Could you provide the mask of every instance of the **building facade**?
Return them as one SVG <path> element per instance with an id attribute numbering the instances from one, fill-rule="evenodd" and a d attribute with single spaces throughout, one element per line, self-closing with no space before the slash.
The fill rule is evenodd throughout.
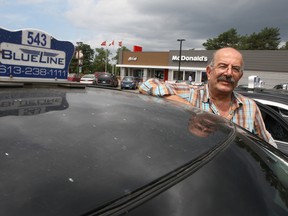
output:
<path id="1" fill-rule="evenodd" d="M 187 78 L 191 75 L 194 82 L 202 82 L 207 80 L 206 72 L 206 67 L 211 61 L 214 51 L 212 50 L 182 50 L 181 55 L 181 60 L 180 62 L 179 50 L 172 50 L 165 52 L 136 52 L 124 51 L 119 54 L 119 63 L 115 66 L 120 68 L 120 77 L 130 75 L 139 77 L 144 81 L 150 78 L 158 78 L 164 81 L 189 80 Z M 247 84 L 249 76 L 254 75 L 258 76 L 265 84 L 265 87 L 270 88 L 279 83 L 288 82 L 288 50 L 243 50 L 242 53 L 244 61 L 244 74 L 242 79 L 240 80 L 239 84 Z"/>

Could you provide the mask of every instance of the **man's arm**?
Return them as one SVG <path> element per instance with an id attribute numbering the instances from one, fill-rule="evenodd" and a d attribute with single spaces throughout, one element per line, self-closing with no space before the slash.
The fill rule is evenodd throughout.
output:
<path id="1" fill-rule="evenodd" d="M 277 148 L 277 145 L 274 140 L 270 133 L 266 130 L 265 124 L 262 117 L 261 113 L 257 105 L 256 104 L 256 108 L 255 123 L 255 129 L 258 136 L 268 142 L 276 148 Z"/>
<path id="2" fill-rule="evenodd" d="M 191 103 L 190 103 L 186 100 L 177 95 L 167 95 L 169 96 L 164 96 L 166 99 L 182 103 L 189 105 L 191 105 Z"/>
<path id="3" fill-rule="evenodd" d="M 148 80 L 141 84 L 141 85 L 139 88 L 139 92 L 143 94 L 148 94 L 154 96 L 162 96 L 173 95 L 174 93 L 172 89 L 168 87 L 165 83 L 162 82 L 157 79 L 148 79 Z"/>
<path id="4" fill-rule="evenodd" d="M 143 94 L 147 94 L 149 95 L 161 97 L 165 97 L 166 99 L 175 101 L 191 105 L 189 102 L 190 89 L 188 85 L 179 83 L 164 83 L 160 81 L 157 79 L 148 79 L 147 81 L 142 84 L 139 88 L 139 92 Z"/>

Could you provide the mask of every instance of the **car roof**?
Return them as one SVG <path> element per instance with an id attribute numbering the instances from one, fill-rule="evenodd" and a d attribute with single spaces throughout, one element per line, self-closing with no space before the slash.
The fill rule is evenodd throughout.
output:
<path id="1" fill-rule="evenodd" d="M 223 143 L 228 139 L 234 128 L 228 127 L 220 127 L 209 137 L 200 139 L 188 131 L 187 126 L 189 117 L 194 112 L 176 104 L 139 94 L 128 94 L 124 92 L 100 89 L 79 89 L 23 88 L 19 89 L 6 89 L 0 92 L 0 99 L 8 105 L 1 110 L 2 118 L 0 118 L 1 142 L 4 157 L 1 157 L 1 184 L 5 188 L 2 195 L 6 194 L 6 201 L 2 201 L 0 206 L 14 213 L 16 203 L 11 202 L 16 195 L 20 205 L 28 197 L 33 200 L 34 204 L 25 206 L 22 213 L 33 212 L 43 215 L 38 210 L 45 209 L 47 215 L 52 214 L 52 209 L 57 209 L 61 212 L 69 213 L 77 215 L 117 197 L 125 194 L 147 184 L 157 178 Z M 131 184 L 129 179 L 132 173 L 140 179 Z M 39 189 L 45 196 L 35 193 Z M 99 186 L 93 188 L 96 180 Z M 105 193 L 112 188 L 113 193 Z M 71 204 L 77 200 L 77 205 Z"/>
<path id="2" fill-rule="evenodd" d="M 274 197 L 266 194 L 268 186 L 270 192 L 276 191 L 267 179 L 267 175 L 273 175 L 273 182 L 277 185 L 282 184 L 282 179 L 277 179 L 288 160 L 269 144 L 262 141 L 245 130 L 218 116 L 185 105 L 159 98 L 144 95 L 98 88 L 90 88 L 80 89 L 24 86 L 23 88 L 3 88 L 0 93 L 1 109 L 0 127 L 1 131 L 1 146 L 2 150 L 0 180 L 1 186 L 0 201 L 0 213 L 12 215 L 82 215 L 88 212 L 92 215 L 125 213 L 138 205 L 143 204 L 136 213 L 149 211 L 149 203 L 143 203 L 162 192 L 168 190 L 150 202 L 156 202 L 157 210 L 155 216 L 160 211 L 159 207 L 166 203 L 161 212 L 170 211 L 159 215 L 172 215 L 171 204 L 179 205 L 172 201 L 181 197 L 186 200 L 192 200 L 196 205 L 193 212 L 203 211 L 205 204 L 198 202 L 197 198 L 202 202 L 213 195 L 213 207 L 206 210 L 233 211 L 236 207 L 231 205 L 227 206 L 227 201 L 236 202 L 236 206 L 253 207 L 257 213 L 261 205 L 266 212 L 264 197 L 274 203 Z M 204 116 L 201 120 L 208 127 L 212 125 L 215 130 L 206 137 L 200 137 L 191 132 L 191 126 L 198 125 L 191 120 L 198 116 Z M 278 166 L 280 162 L 284 164 L 277 168 L 277 173 L 267 170 L 267 166 Z M 242 193 L 238 198 L 230 199 L 224 195 Z M 224 206 L 219 207 L 218 203 L 225 199 Z M 268 157 L 266 151 L 272 151 L 273 155 Z M 280 189 L 281 196 L 288 193 Z M 162 205 L 157 204 L 158 200 L 163 200 Z M 248 194 L 245 200 L 240 196 Z M 190 201 L 184 207 L 191 206 Z M 197 192 L 198 187 L 204 190 Z M 237 214 L 243 216 L 243 211 Z M 223 185 L 219 188 L 222 181 Z"/>
<path id="3" fill-rule="evenodd" d="M 109 76 L 113 75 L 113 74 L 106 72 L 99 74 L 99 76 L 105 76 L 109 75 Z"/>
<path id="4" fill-rule="evenodd" d="M 131 76 L 124 76 L 123 79 L 137 79 L 137 77 Z"/>
<path id="5" fill-rule="evenodd" d="M 280 91 L 272 89 L 268 90 L 269 89 L 259 89 L 249 90 L 241 89 L 237 89 L 236 91 L 241 94 L 248 97 L 252 98 L 262 103 L 267 105 L 272 106 L 278 107 L 283 109 L 288 110 L 288 93 L 285 93 L 288 91 Z"/>
<path id="6" fill-rule="evenodd" d="M 82 76 L 88 76 L 95 77 L 95 75 L 93 74 L 86 74 Z"/>

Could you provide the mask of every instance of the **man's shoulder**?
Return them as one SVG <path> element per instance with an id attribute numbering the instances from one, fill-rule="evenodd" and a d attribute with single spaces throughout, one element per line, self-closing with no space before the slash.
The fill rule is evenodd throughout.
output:
<path id="1" fill-rule="evenodd" d="M 235 92 L 233 92 L 235 97 L 238 101 L 239 102 L 243 104 L 256 104 L 254 100 L 237 92 L 233 91 Z"/>

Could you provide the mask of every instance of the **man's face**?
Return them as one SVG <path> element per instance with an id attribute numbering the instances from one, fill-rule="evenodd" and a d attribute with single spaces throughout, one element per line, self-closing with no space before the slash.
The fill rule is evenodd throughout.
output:
<path id="1" fill-rule="evenodd" d="M 197 120 L 191 118 L 189 124 L 189 131 L 193 134 L 200 137 L 207 137 L 215 131 L 217 130 L 215 122 L 211 121 L 208 119 L 195 119 Z M 191 123 L 192 121 L 193 123 L 193 124 Z"/>
<path id="2" fill-rule="evenodd" d="M 208 113 L 204 112 L 203 113 L 199 113 L 190 117 L 188 124 L 188 126 L 189 132 L 190 132 L 195 135 L 201 137 L 207 137 L 212 134 L 219 129 L 219 127 L 218 123 L 221 123 L 222 121 L 223 120 L 219 119 L 217 115 L 212 115 Z"/>
<path id="3" fill-rule="evenodd" d="M 243 63 L 241 54 L 237 51 L 231 48 L 225 48 L 218 51 L 217 52 L 214 57 L 214 64 L 213 68 L 209 66 L 207 66 L 206 70 L 209 83 L 209 89 L 211 88 L 212 91 L 216 91 L 222 93 L 228 93 L 232 92 L 237 85 L 243 74 L 242 69 L 242 63 Z"/>

